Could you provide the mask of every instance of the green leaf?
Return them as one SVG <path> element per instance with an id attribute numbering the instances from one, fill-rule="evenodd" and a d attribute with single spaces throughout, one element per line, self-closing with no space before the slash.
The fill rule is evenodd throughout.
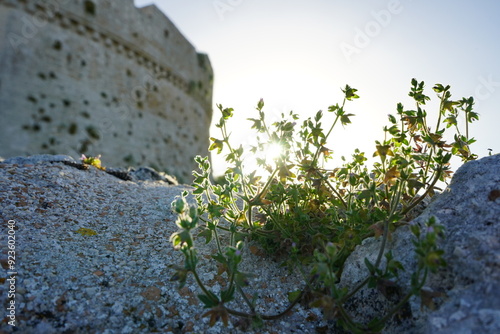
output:
<path id="1" fill-rule="evenodd" d="M 451 115 L 452 116 L 449 116 L 443 121 L 448 124 L 447 125 L 448 128 L 452 126 L 456 126 L 457 124 L 457 118 L 455 116 Z"/>
<path id="2" fill-rule="evenodd" d="M 210 145 L 209 150 L 210 151 L 217 149 L 217 154 L 219 154 L 222 152 L 223 146 L 223 141 L 212 137 L 210 137 L 210 140 L 214 142 Z"/>
<path id="3" fill-rule="evenodd" d="M 369 259 L 365 257 L 364 260 L 364 262 L 369 271 L 371 275 L 374 275 L 376 270 L 375 266 L 368 260 Z"/>
<path id="4" fill-rule="evenodd" d="M 173 267 L 177 270 L 176 271 L 172 277 L 171 276 L 170 281 L 178 281 L 179 283 L 178 289 L 182 289 L 186 283 L 188 271 L 186 269 L 178 267 L 179 266 L 171 266 Z"/>
<path id="5" fill-rule="evenodd" d="M 208 291 L 209 295 L 209 296 L 203 294 L 199 294 L 198 296 L 199 300 L 203 303 L 205 308 L 211 308 L 217 306 L 219 303 L 219 301 L 216 295 L 215 296 L 212 292 Z"/>
<path id="6" fill-rule="evenodd" d="M 461 104 L 457 101 L 453 101 L 447 100 L 443 102 L 443 110 L 453 111 L 454 107 L 455 106 Z"/>
<path id="7" fill-rule="evenodd" d="M 342 115 L 340 119 L 342 124 L 342 125 L 346 125 L 350 123 L 351 123 L 350 118 L 348 117 L 352 116 L 356 116 L 353 114 L 344 114 L 346 115 Z"/>
<path id="8" fill-rule="evenodd" d="M 205 190 L 205 188 L 199 187 L 198 187 L 192 192 L 195 196 L 196 195 L 202 194 Z"/>
<path id="9" fill-rule="evenodd" d="M 222 264 L 227 264 L 227 260 L 223 255 L 219 254 L 214 254 L 210 256 L 218 262 Z"/>
<path id="10" fill-rule="evenodd" d="M 321 110 L 319 110 L 316 114 L 314 119 L 315 119 L 316 122 L 319 122 L 321 119 L 323 114 Z"/>
<path id="11" fill-rule="evenodd" d="M 330 112 L 334 112 L 340 108 L 338 104 L 334 105 L 329 106 L 328 111 Z"/>
<path id="12" fill-rule="evenodd" d="M 301 295 L 302 291 L 301 290 L 298 290 L 290 292 L 286 295 L 288 295 L 288 301 L 291 303 L 295 301 Z"/>
<path id="13" fill-rule="evenodd" d="M 208 244 L 212 239 L 213 234 L 211 230 L 210 229 L 206 229 L 204 230 L 198 234 L 198 237 L 205 237 L 206 244 Z"/>
<path id="14" fill-rule="evenodd" d="M 229 302 L 234 299 L 235 285 L 231 285 L 229 289 L 227 290 L 222 290 L 221 293 L 221 300 L 223 303 L 228 302 Z"/>
<path id="15" fill-rule="evenodd" d="M 248 118 L 247 120 L 254 122 L 252 123 L 254 124 L 250 127 L 253 129 L 255 129 L 260 132 L 264 130 L 263 128 L 262 121 L 260 119 Z"/>
<path id="16" fill-rule="evenodd" d="M 184 198 L 183 197 L 179 197 L 172 203 L 172 207 L 177 214 L 179 214 L 183 213 L 185 209 L 187 204 Z"/>
<path id="17" fill-rule="evenodd" d="M 253 276 L 252 274 L 240 272 L 238 271 L 235 276 L 235 283 L 239 286 L 244 287 L 249 285 L 249 278 Z"/>
<path id="18" fill-rule="evenodd" d="M 262 109 L 264 106 L 264 100 L 261 98 L 258 103 L 257 108 L 258 110 L 262 110 Z"/>
<path id="19" fill-rule="evenodd" d="M 358 89 L 353 88 L 346 84 L 345 89 L 341 90 L 344 92 L 346 100 L 353 101 L 351 100 L 356 99 L 360 97 L 356 94 L 357 90 Z"/>
<path id="20" fill-rule="evenodd" d="M 226 108 L 222 110 L 222 114 L 225 121 L 226 120 L 233 116 L 233 113 L 234 109 L 232 108 Z"/>
<path id="21" fill-rule="evenodd" d="M 191 233 L 187 230 L 182 230 L 180 231 L 172 234 L 170 238 L 170 240 L 176 249 L 181 247 L 185 245 L 189 248 L 193 246 L 193 241 Z"/>
<path id="22" fill-rule="evenodd" d="M 479 114 L 475 112 L 471 112 L 473 111 L 467 113 L 467 120 L 470 124 L 471 123 L 475 120 L 479 120 Z"/>
<path id="23" fill-rule="evenodd" d="M 438 93 L 442 93 L 444 90 L 444 88 L 442 84 L 436 84 L 433 88 L 434 91 Z"/>
<path id="24" fill-rule="evenodd" d="M 381 332 L 384 328 L 386 324 L 384 322 L 380 322 L 380 319 L 379 319 L 375 317 L 367 324 L 367 327 L 371 330 L 369 331 L 373 333 L 377 333 Z"/>

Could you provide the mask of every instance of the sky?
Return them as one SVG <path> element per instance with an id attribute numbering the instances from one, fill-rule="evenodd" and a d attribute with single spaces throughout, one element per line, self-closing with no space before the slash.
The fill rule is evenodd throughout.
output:
<path id="1" fill-rule="evenodd" d="M 348 104 L 346 110 L 356 115 L 348 127 L 337 127 L 326 146 L 334 151 L 334 157 L 349 156 L 356 147 L 370 155 L 375 151 L 374 141 L 383 139 L 383 126 L 387 124 L 387 114 L 396 114 L 396 106 L 399 101 L 408 109 L 415 107 L 408 96 L 412 77 L 426 82 L 426 92 L 436 104 L 430 103 L 426 109 L 431 115 L 437 108 L 437 97 L 431 88 L 437 83 L 450 86 L 454 98 L 475 96 L 475 111 L 480 114 L 480 120 L 471 125 L 469 132 L 477 141 L 471 148 L 480 157 L 487 156 L 489 152 L 500 153 L 500 141 L 496 132 L 500 121 L 500 1 L 496 0 L 432 0 L 229 0 L 135 0 L 136 6 L 141 7 L 153 3 L 162 10 L 199 52 L 208 53 L 214 72 L 214 124 L 221 118 L 215 104 L 236 109 L 230 130 L 233 140 L 246 146 L 256 139 L 246 118 L 258 116 L 255 108 L 260 98 L 264 98 L 266 117 L 276 121 L 281 113 L 287 114 L 292 110 L 305 118 L 312 116 L 319 110 L 325 111 L 324 124 L 333 121 L 333 115 L 326 112 L 328 106 L 343 102 L 341 88 L 347 84 L 357 89 L 361 98 Z M 224 165 L 221 159 L 212 156 L 215 173 L 222 172 Z M 220 139 L 218 129 L 212 126 L 211 135 Z M 453 163 L 453 169 L 459 166 L 459 162 Z"/>

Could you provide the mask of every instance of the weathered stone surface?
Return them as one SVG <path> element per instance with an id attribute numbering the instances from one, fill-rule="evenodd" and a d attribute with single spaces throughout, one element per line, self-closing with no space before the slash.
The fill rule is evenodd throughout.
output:
<path id="1" fill-rule="evenodd" d="M 210 329 L 203 307 L 195 297 L 200 291 L 191 278 L 180 292 L 175 283 L 168 280 L 174 272 L 169 266 L 183 263 L 180 254 L 172 249 L 168 239 L 177 228 L 170 204 L 176 195 L 191 188 L 154 181 L 122 180 L 94 167 L 83 170 L 73 166 L 70 158 L 63 156 L 39 156 L 8 159 L 0 163 L 0 216 L 4 232 L 10 219 L 15 221 L 16 245 L 19 256 L 15 263 L 18 274 L 16 283 L 17 331 L 25 333 L 99 332 L 114 333 L 186 332 L 223 333 L 249 332 L 237 318 L 231 318 L 228 329 L 219 324 Z M 500 244 L 499 240 L 500 208 L 500 154 L 466 164 L 458 170 L 447 190 L 436 198 L 413 224 L 421 224 L 434 215 L 446 228 L 446 238 L 441 243 L 448 266 L 430 276 L 425 290 L 443 295 L 434 297 L 436 310 L 421 309 L 420 299 L 413 298 L 398 318 L 392 320 L 382 333 L 484 333 L 489 334 L 498 333 L 500 326 Z M 293 275 L 270 259 L 260 255 L 258 249 L 246 249 L 242 271 L 255 273 L 246 294 L 259 294 L 258 311 L 267 314 L 282 311 L 288 304 L 287 293 L 304 287 L 301 275 Z M 342 333 L 334 323 L 326 321 L 319 310 L 297 305 L 290 314 L 279 320 L 267 322 L 260 332 L 295 333 L 315 333 L 319 330 Z M 366 239 L 347 260 L 341 283 L 350 286 L 366 277 L 365 257 L 375 261 L 381 239 Z M 393 305 L 377 291 L 364 289 L 354 296 L 347 309 L 361 322 L 382 314 Z M 400 274 L 399 284 L 403 294 L 408 288 L 409 276 L 415 264 L 411 234 L 406 227 L 394 232 L 388 246 L 408 270 Z M 217 293 L 224 288 L 223 280 L 216 276 L 216 267 L 209 255 L 213 252 L 213 246 L 198 242 L 197 249 L 203 259 L 197 269 L 201 278 Z M 5 309 L 10 300 L 7 296 L 8 284 L 0 284 L 0 304 Z M 4 314 L 0 332 L 14 332 Z M 0 261 L 4 270 L 8 271 L 7 252 L 3 250 Z"/>
<path id="2" fill-rule="evenodd" d="M 212 98 L 213 72 L 207 56 L 198 52 L 164 14 L 154 5 L 136 9 L 133 1 L 86 0 L 82 1 L 40 0 L 14 1 L 0 0 L 0 155 L 4 157 L 45 153 L 53 154 L 60 153 L 78 157 L 82 153 L 92 156 L 102 155 L 106 164 L 114 167 L 151 166 L 189 181 L 195 165 L 193 157 L 198 154 L 205 156 L 209 145 L 209 130 L 212 112 Z"/>
<path id="3" fill-rule="evenodd" d="M 128 181 L 162 181 L 174 185 L 178 185 L 177 179 L 165 173 L 159 172 L 150 167 L 140 167 L 138 168 L 105 168 L 104 171 L 109 174 L 117 177 L 120 179 Z M 35 164 L 47 162 L 61 162 L 75 166 L 81 164 L 81 161 L 77 162 L 73 157 L 65 155 L 60 155 L 40 154 L 42 155 L 37 155 L 22 157 L 14 157 L 6 159 L 0 157 L 0 162 L 7 164 L 14 164 L 18 165 Z"/>
<path id="4" fill-rule="evenodd" d="M 67 162 L 65 157 L 45 157 L 13 158 L 0 163 L 0 237 L 5 241 L 9 221 L 14 221 L 16 261 L 14 265 L 16 273 L 15 298 L 8 298 L 9 285 L 5 280 L 8 269 L 7 248 L 1 247 L 0 260 L 4 276 L 0 278 L 0 306 L 4 311 L 0 317 L 0 333 L 146 333 L 247 333 L 243 323 L 233 316 L 227 329 L 220 322 L 210 329 L 208 317 L 201 317 L 206 311 L 196 297 L 201 292 L 191 276 L 183 289 L 178 291 L 178 283 L 169 280 L 175 272 L 169 265 L 184 265 L 181 253 L 174 250 L 169 241 L 170 235 L 178 230 L 170 205 L 176 196 L 193 188 L 181 185 L 175 186 L 159 181 L 125 181 L 94 167 L 81 169 Z M 251 295 L 256 292 L 262 297 L 258 306 L 258 312 L 273 314 L 285 309 L 288 303 L 287 293 L 303 285 L 301 275 L 294 275 L 267 258 L 253 254 L 247 250 L 242 270 L 256 274 L 250 280 L 251 286 L 245 291 Z M 312 333 L 320 321 L 302 323 L 310 315 L 315 319 L 321 319 L 319 311 L 297 307 L 289 317 L 266 323 L 266 331 L 279 333 L 283 332 Z M 201 240 L 196 245 L 202 261 L 197 269 L 203 281 L 218 294 L 225 286 L 225 280 L 216 276 L 217 266 L 210 257 L 215 248 Z M 15 300 L 15 327 L 8 325 L 7 308 L 11 300 Z M 240 299 L 233 307 L 239 305 L 246 309 Z"/>
<path id="5" fill-rule="evenodd" d="M 25 156 L 13 157 L 5 159 L 0 156 L 0 162 L 7 164 L 31 164 L 43 162 L 54 162 L 58 161 L 62 162 L 64 161 L 73 163 L 77 163 L 73 157 L 65 155 L 63 155 L 39 154 L 41 155 Z"/>
<path id="6" fill-rule="evenodd" d="M 445 252 L 447 267 L 430 276 L 425 288 L 429 291 L 444 295 L 434 298 L 436 310 L 421 309 L 420 300 L 414 297 L 400 319 L 392 322 L 385 332 L 390 333 L 499 333 L 500 327 L 500 154 L 468 163 L 459 168 L 448 188 L 431 203 L 421 216 L 415 219 L 411 224 L 424 224 L 431 216 L 435 216 L 446 229 L 446 238 L 439 244 Z M 366 277 L 367 271 L 364 262 L 365 256 L 374 263 L 382 240 L 371 238 L 364 241 L 347 260 L 341 283 L 350 286 Z M 401 275 L 399 283 L 404 292 L 408 291 L 408 284 L 412 270 L 416 265 L 414 256 L 411 231 L 407 227 L 398 229 L 392 236 L 392 240 L 388 246 L 408 270 Z M 378 293 L 365 289 L 352 299 L 352 310 L 359 320 L 366 321 L 372 316 L 382 314 L 392 305 Z"/>

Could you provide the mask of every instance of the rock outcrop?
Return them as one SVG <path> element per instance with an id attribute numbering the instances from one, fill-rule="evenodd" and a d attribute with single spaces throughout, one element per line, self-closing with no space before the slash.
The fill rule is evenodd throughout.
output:
<path id="1" fill-rule="evenodd" d="M 245 326 L 235 318 L 226 329 L 219 324 L 211 329 L 196 296 L 200 292 L 192 280 L 180 291 L 169 279 L 173 273 L 169 265 L 181 263 L 182 258 L 170 245 L 169 236 L 177 230 L 170 204 L 174 197 L 191 188 L 154 180 L 154 172 L 147 182 L 137 178 L 126 181 L 96 168 L 78 169 L 67 156 L 44 156 L 32 158 L 18 158 L 0 162 L 0 209 L 2 241 L 8 233 L 15 235 L 16 261 L 9 263 L 8 250 L 3 241 L 0 262 L 4 271 L 0 288 L 0 304 L 3 311 L 0 333 L 13 332 L 7 308 L 14 299 L 16 329 L 24 333 L 148 333 L 153 331 L 180 333 L 204 332 L 211 333 L 246 332 Z M 421 308 L 420 299 L 412 298 L 402 314 L 390 322 L 384 333 L 499 333 L 500 325 L 500 154 L 465 164 L 456 173 L 449 187 L 432 202 L 412 224 L 421 224 L 434 215 L 446 229 L 446 237 L 441 243 L 448 266 L 431 275 L 426 287 L 435 309 Z M 256 252 L 246 250 L 244 271 L 256 273 L 248 293 L 256 292 L 262 297 L 259 312 L 275 313 L 287 306 L 287 293 L 303 286 L 302 277 L 291 275 L 277 264 Z M 340 333 L 334 324 L 323 319 L 320 311 L 298 305 L 286 318 L 266 323 L 263 331 L 280 333 L 329 331 Z M 352 285 L 368 275 L 363 258 L 373 259 L 377 255 L 380 239 L 366 239 L 347 260 L 341 284 Z M 388 309 L 392 304 L 376 291 L 362 290 L 350 300 L 349 309 L 361 322 Z M 394 232 L 388 246 L 408 270 L 401 275 L 400 287 L 404 291 L 415 262 L 411 233 L 404 226 Z M 210 261 L 211 248 L 200 243 L 198 251 L 205 259 L 198 270 L 201 277 L 215 290 L 223 288 Z M 8 296 L 13 288 L 15 297 Z"/>
<path id="2" fill-rule="evenodd" d="M 392 322 L 385 332 L 390 333 L 444 333 L 449 334 L 496 333 L 500 332 L 500 155 L 495 155 L 465 164 L 458 169 L 446 190 L 435 198 L 423 213 L 411 223 L 423 225 L 431 216 L 436 217 L 441 225 L 445 227 L 445 238 L 439 245 L 445 252 L 446 267 L 431 275 L 426 286 L 429 296 L 435 296 L 432 301 L 436 308 L 434 311 L 421 308 L 420 299 L 413 298 L 404 313 L 403 317 Z M 349 286 L 366 277 L 367 271 L 363 260 L 368 257 L 374 264 L 380 245 L 381 239 L 370 238 L 364 241 L 347 260 L 342 279 L 342 283 Z M 402 227 L 395 232 L 389 245 L 398 260 L 407 268 L 407 272 L 401 274 L 400 281 L 404 292 L 408 291 L 408 286 L 412 269 L 416 267 L 412 234 L 408 227 Z M 380 310 L 386 310 L 391 306 L 384 298 L 367 290 L 362 290 L 351 302 L 352 308 L 360 321 L 367 321 L 372 316 L 381 314 Z"/>

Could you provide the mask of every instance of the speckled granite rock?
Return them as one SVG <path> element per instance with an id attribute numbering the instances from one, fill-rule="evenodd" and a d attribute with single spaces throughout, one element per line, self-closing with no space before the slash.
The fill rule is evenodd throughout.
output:
<path id="1" fill-rule="evenodd" d="M 16 329 L 23 333 L 146 333 L 154 332 L 181 333 L 238 333 L 247 331 L 238 326 L 234 318 L 227 329 L 219 324 L 209 329 L 208 318 L 201 317 L 205 311 L 197 300 L 198 289 L 192 280 L 180 291 L 169 279 L 173 273 L 169 265 L 182 262 L 180 254 L 174 252 L 168 240 L 170 235 L 177 230 L 170 204 L 174 198 L 189 187 L 181 185 L 174 186 L 162 181 L 123 180 L 96 168 L 78 169 L 65 156 L 49 157 L 37 160 L 22 158 L 0 162 L 0 198 L 1 236 L 4 241 L 10 225 L 15 220 L 16 252 Z M 383 333 L 497 333 L 499 328 L 500 297 L 499 293 L 500 265 L 499 225 L 500 209 L 500 155 L 466 164 L 458 170 L 449 188 L 433 202 L 414 223 L 423 222 L 432 214 L 446 226 L 447 237 L 443 244 L 449 266 L 430 278 L 428 288 L 446 293 L 446 297 L 436 298 L 437 310 L 421 312 L 419 299 L 411 300 L 409 317 L 400 321 L 393 321 Z M 246 249 L 244 271 L 256 273 L 251 285 L 261 298 L 260 312 L 275 313 L 287 306 L 287 293 L 303 286 L 301 278 L 290 274 L 274 262 Z M 315 333 L 319 330 L 341 334 L 332 323 L 324 321 L 319 311 L 298 306 L 286 317 L 266 324 L 258 333 Z M 379 239 L 367 239 L 348 259 L 341 281 L 350 286 L 367 275 L 363 260 L 377 251 Z M 353 301 L 351 311 L 359 313 L 360 319 L 388 307 L 388 301 L 373 293 L 362 291 Z M 1 263 L 4 271 L 0 288 L 0 304 L 4 312 L 0 326 L 0 334 L 13 332 L 7 314 L 9 282 L 5 278 L 9 269 L 6 244 L 2 241 Z M 413 260 L 411 239 L 407 230 L 401 228 L 394 233 L 390 246 L 402 262 L 411 266 Z M 223 286 L 214 274 L 213 264 L 207 260 L 200 264 L 199 270 L 204 280 L 216 290 Z M 212 249 L 200 243 L 198 252 L 208 259 Z"/>
<path id="2" fill-rule="evenodd" d="M 24 333 L 147 333 L 158 331 L 170 333 L 216 333 L 239 332 L 231 322 L 228 329 L 219 324 L 209 329 L 208 319 L 201 316 L 206 312 L 196 298 L 199 291 L 191 278 L 183 290 L 177 291 L 177 283 L 168 281 L 173 274 L 169 264 L 183 264 L 181 254 L 173 250 L 168 237 L 178 229 L 170 205 L 174 198 L 191 187 L 182 185 L 174 186 L 162 181 L 125 181 L 93 167 L 83 170 L 64 163 L 70 158 L 64 156 L 43 156 L 45 157 L 8 159 L 0 163 L 0 206 L 2 251 L 0 259 L 3 269 L 0 287 L 1 322 L 0 333 L 18 331 Z M 299 277 L 290 276 L 284 268 L 278 268 L 278 264 L 248 252 L 245 270 L 257 274 L 251 283 L 263 298 L 261 312 L 274 313 L 285 308 L 287 304 L 287 292 L 295 290 L 304 284 Z M 322 325 L 318 311 L 298 307 L 288 318 L 268 323 L 262 333 L 301 332 L 314 332 L 315 326 Z M 15 221 L 16 253 L 16 328 L 9 326 L 7 314 L 9 284 L 6 280 L 8 269 L 6 241 L 9 221 Z M 198 267 L 203 279 L 216 290 L 222 286 L 215 276 L 215 264 L 207 260 Z M 199 253 L 208 258 L 212 251 L 200 242 Z M 303 321 L 311 313 L 317 321 L 312 322 Z"/>
<path id="3" fill-rule="evenodd" d="M 422 310 L 419 299 L 413 298 L 405 311 L 405 315 L 386 328 L 384 333 L 444 333 L 449 334 L 500 333 L 500 155 L 495 155 L 465 164 L 457 170 L 449 187 L 432 202 L 423 213 L 411 223 L 421 224 L 426 222 L 431 216 L 435 216 L 446 229 L 446 238 L 440 245 L 445 252 L 445 259 L 448 266 L 431 275 L 426 286 L 427 291 L 443 295 L 434 299 L 437 309 L 431 312 L 427 309 Z M 365 240 L 347 260 L 342 279 L 342 283 L 348 286 L 366 277 L 365 256 L 375 263 L 381 239 L 370 238 Z M 390 306 L 381 295 L 364 289 L 351 301 L 353 310 L 359 320 L 367 321 L 369 316 L 376 315 Z M 396 257 L 407 268 L 414 268 L 416 264 L 413 251 L 412 234 L 406 226 L 395 231 L 389 245 Z M 408 271 L 400 274 L 400 284 L 404 291 L 408 291 L 408 285 L 412 271 Z"/>

